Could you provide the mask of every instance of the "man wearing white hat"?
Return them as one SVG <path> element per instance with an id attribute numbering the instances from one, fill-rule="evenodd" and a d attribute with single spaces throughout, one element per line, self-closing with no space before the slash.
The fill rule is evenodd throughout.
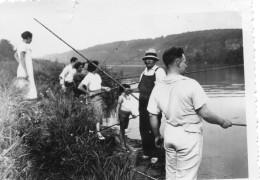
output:
<path id="1" fill-rule="evenodd" d="M 154 136 L 152 132 L 149 117 L 149 112 L 147 111 L 147 107 L 150 95 L 154 86 L 156 81 L 159 81 L 165 78 L 166 74 L 164 70 L 156 65 L 156 62 L 160 60 L 157 56 L 156 50 L 154 49 L 148 49 L 145 54 L 145 55 L 142 59 L 144 62 L 146 66 L 145 70 L 143 72 L 140 77 L 140 82 L 138 86 L 139 92 L 140 92 L 139 101 L 139 109 L 140 123 L 139 127 L 142 141 L 143 149 L 144 156 L 143 154 L 142 159 L 149 159 L 151 156 L 151 163 L 155 163 L 158 161 L 157 152 L 157 148 L 155 145 L 154 140 Z"/>

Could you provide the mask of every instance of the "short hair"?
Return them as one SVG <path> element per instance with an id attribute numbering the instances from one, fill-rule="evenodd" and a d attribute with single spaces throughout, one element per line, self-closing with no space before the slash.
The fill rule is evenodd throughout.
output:
<path id="1" fill-rule="evenodd" d="M 78 69 L 79 69 L 82 64 L 81 62 L 76 62 L 73 66 L 73 68 Z"/>
<path id="2" fill-rule="evenodd" d="M 72 57 L 70 60 L 71 63 L 76 62 L 78 59 L 76 57 Z"/>
<path id="3" fill-rule="evenodd" d="M 99 65 L 99 62 L 95 60 L 94 61 L 91 61 L 92 63 L 90 63 L 88 65 L 87 71 L 92 72 L 95 71 L 97 68 L 95 67 Z M 94 63 L 96 66 L 93 65 Z M 93 63 L 93 64 L 92 63 Z"/>
<path id="4" fill-rule="evenodd" d="M 164 51 L 163 56 L 163 61 L 166 67 L 170 66 L 169 65 L 169 64 L 174 63 L 177 58 L 181 58 L 184 53 L 183 49 L 181 48 L 172 47 Z"/>
<path id="5" fill-rule="evenodd" d="M 22 33 L 21 36 L 23 39 L 32 38 L 32 33 L 28 31 L 26 31 Z"/>
<path id="6" fill-rule="evenodd" d="M 119 94 L 122 94 L 122 92 L 124 92 L 125 90 L 124 88 L 130 88 L 130 85 L 127 84 L 122 84 L 122 86 L 119 87 Z M 122 86 L 124 86 L 122 87 Z M 123 88 L 123 87 L 125 87 Z"/>
<path id="7" fill-rule="evenodd" d="M 84 67 L 86 63 L 87 62 L 81 62 L 81 65 Z"/>

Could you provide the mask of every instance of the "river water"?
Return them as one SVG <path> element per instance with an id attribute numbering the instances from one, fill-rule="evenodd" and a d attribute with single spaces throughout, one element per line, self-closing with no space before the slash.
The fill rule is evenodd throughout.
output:
<path id="1" fill-rule="evenodd" d="M 203 157 L 199 172 L 198 179 L 216 179 L 247 178 L 248 176 L 247 138 L 247 131 L 246 127 L 236 126 L 227 129 L 223 129 L 219 126 L 210 124 L 204 121 L 204 128 L 203 132 L 204 138 Z M 245 94 L 244 75 L 243 67 L 236 68 L 224 69 L 221 70 L 198 73 L 187 75 L 190 77 L 197 80 L 203 87 L 208 97 L 208 105 L 214 112 L 220 116 L 228 118 L 233 122 L 246 124 Z M 140 139 L 139 126 L 139 118 L 131 120 L 130 119 L 128 137 L 134 139 Z M 134 67 L 130 68 L 122 67 L 123 71 L 129 76 L 138 75 L 145 67 Z M 133 107 L 138 114 L 138 101 L 133 100 Z M 165 120 L 164 118 L 160 129 L 162 134 L 165 126 Z M 197 66 L 193 70 L 198 68 Z M 130 81 L 136 81 L 137 79 Z"/>

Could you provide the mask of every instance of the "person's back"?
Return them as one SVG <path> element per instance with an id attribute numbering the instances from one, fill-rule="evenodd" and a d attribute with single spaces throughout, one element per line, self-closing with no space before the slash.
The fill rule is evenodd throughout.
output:
<path id="1" fill-rule="evenodd" d="M 202 123 L 201 119 L 195 111 L 204 104 L 208 100 L 203 90 L 197 81 L 180 75 L 177 75 L 171 78 L 167 78 L 159 82 L 155 85 L 153 95 L 158 102 L 161 111 L 166 115 L 167 119 L 167 123 L 175 126 L 188 124 L 189 128 L 185 126 L 189 132 L 201 132 Z"/>

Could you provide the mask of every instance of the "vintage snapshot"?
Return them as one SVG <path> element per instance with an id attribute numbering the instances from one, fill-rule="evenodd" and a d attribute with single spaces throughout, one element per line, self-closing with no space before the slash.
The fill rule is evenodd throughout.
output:
<path id="1" fill-rule="evenodd" d="M 256 125 L 257 121 L 255 102 L 255 77 L 252 14 L 252 1 L 248 0 L 186 0 L 182 1 L 172 0 L 124 0 L 54 0 L 8 1 L 2 0 L 0 4 L 0 180 L 18 179 L 37 180 L 169 180 L 224 179 L 259 179 Z"/>

